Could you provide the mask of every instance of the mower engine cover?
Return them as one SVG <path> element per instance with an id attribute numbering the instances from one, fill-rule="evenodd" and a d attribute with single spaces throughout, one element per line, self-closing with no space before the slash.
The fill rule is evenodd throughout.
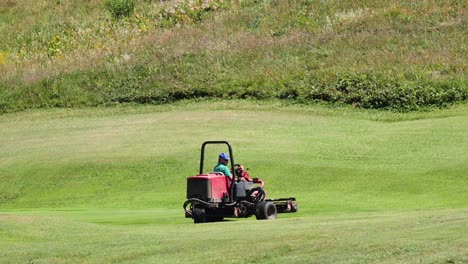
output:
<path id="1" fill-rule="evenodd" d="M 187 199 L 196 198 L 208 202 L 222 202 L 223 197 L 229 194 L 229 190 L 231 178 L 220 174 L 212 173 L 207 174 L 202 174 L 194 176 L 187 178 Z"/>

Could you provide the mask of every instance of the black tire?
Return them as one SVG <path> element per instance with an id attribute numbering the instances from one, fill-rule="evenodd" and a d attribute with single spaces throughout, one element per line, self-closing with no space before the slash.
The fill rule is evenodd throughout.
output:
<path id="1" fill-rule="evenodd" d="M 200 223 L 205 223 L 206 221 L 206 217 L 205 210 L 201 208 L 194 208 L 193 211 L 192 216 L 195 224 Z"/>
<path id="2" fill-rule="evenodd" d="M 264 201 L 260 203 L 257 206 L 255 215 L 256 215 L 257 220 L 271 220 L 276 219 L 277 215 L 277 209 L 275 205 L 271 202 Z"/>

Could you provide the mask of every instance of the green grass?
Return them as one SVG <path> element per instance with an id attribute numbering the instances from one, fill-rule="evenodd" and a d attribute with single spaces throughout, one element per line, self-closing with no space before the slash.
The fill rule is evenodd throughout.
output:
<path id="1" fill-rule="evenodd" d="M 466 209 L 414 212 L 361 213 L 330 216 L 308 216 L 278 219 L 274 221 L 262 222 L 250 220 L 197 225 L 181 220 L 180 212 L 172 210 L 118 211 L 38 212 L 4 213 L 0 215 L 0 231 L 2 235 L 0 261 L 9 263 L 100 263 L 291 263 L 462 263 L 467 261 L 466 239 L 468 211 Z"/>
<path id="2" fill-rule="evenodd" d="M 26 207 L 85 206 L 105 207 L 113 205 L 150 208 L 157 202 L 170 206 L 178 206 L 184 194 L 185 177 L 196 172 L 199 159 L 199 148 L 203 141 L 213 139 L 226 139 L 233 142 L 237 154 L 236 162 L 244 163 L 252 169 L 251 174 L 267 180 L 270 196 L 284 196 L 299 192 L 308 200 L 315 200 L 312 210 L 339 210 L 355 208 L 359 210 L 400 209 L 459 207 L 464 205 L 463 192 L 467 167 L 466 111 L 460 116 L 397 122 L 378 122 L 366 119 L 367 112 L 356 112 L 362 119 L 348 118 L 349 112 L 344 111 L 333 116 L 303 112 L 299 108 L 293 112 L 283 111 L 242 110 L 243 104 L 239 104 L 240 109 L 222 110 L 227 103 L 209 104 L 196 104 L 187 109 L 156 107 L 157 113 L 150 112 L 152 108 L 143 108 L 142 113 L 109 114 L 104 109 L 102 116 L 94 113 L 94 109 L 84 110 L 82 116 L 64 111 L 64 118 L 52 110 L 52 118 L 42 112 L 2 117 L 1 146 L 1 186 L 5 193 L 4 207 Z M 208 160 L 215 162 L 219 149 L 214 148 Z M 336 205 L 337 197 L 346 198 Z M 409 185 L 401 187 L 401 181 Z M 359 191 L 364 185 L 366 192 Z"/>
<path id="3" fill-rule="evenodd" d="M 0 258 L 0 262 L 69 263 L 188 263 L 240 262 L 245 263 L 409 263 L 462 263 L 467 261 L 466 238 L 468 214 L 468 154 L 468 105 L 429 112 L 397 113 L 316 106 L 288 105 L 282 103 L 211 101 L 199 102 L 185 101 L 177 104 L 160 106 L 128 106 L 101 108 L 34 110 L 0 116 Z M 200 143 L 215 139 L 227 139 L 233 144 L 236 162 L 250 168 L 251 175 L 265 180 L 268 197 L 297 197 L 300 210 L 297 214 L 283 214 L 276 221 L 260 222 L 253 219 L 237 219 L 220 223 L 195 225 L 183 215 L 182 204 L 185 198 L 185 178 L 198 172 Z M 207 164 L 213 167 L 220 148 L 213 147 L 208 150 Z"/>

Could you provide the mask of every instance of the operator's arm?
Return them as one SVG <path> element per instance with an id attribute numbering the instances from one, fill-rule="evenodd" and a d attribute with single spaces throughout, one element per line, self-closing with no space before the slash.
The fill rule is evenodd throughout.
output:
<path id="1" fill-rule="evenodd" d="M 225 176 L 230 176 L 228 177 L 232 176 L 232 174 L 227 166 L 223 166 L 223 171 L 221 172 L 223 172 Z"/>

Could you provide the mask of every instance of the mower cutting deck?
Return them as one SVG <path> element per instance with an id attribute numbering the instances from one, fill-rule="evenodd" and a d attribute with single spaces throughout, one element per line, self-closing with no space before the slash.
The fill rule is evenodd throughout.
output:
<path id="1" fill-rule="evenodd" d="M 257 178 L 250 178 L 250 176 L 241 164 L 235 164 L 231 145 L 226 141 L 207 141 L 202 144 L 201 151 L 200 170 L 198 175 L 187 178 L 187 199 L 184 204 L 185 216 L 194 220 L 194 223 L 221 221 L 226 217 L 249 217 L 255 215 L 258 220 L 267 219 L 275 219 L 278 213 L 290 213 L 297 212 L 298 209 L 295 197 L 276 199 L 266 199 L 266 194 L 263 188 L 264 182 Z M 205 147 L 209 144 L 227 144 L 229 151 L 229 155 L 231 158 L 231 171 L 234 172 L 232 177 L 226 176 L 219 172 L 203 173 Z"/>

